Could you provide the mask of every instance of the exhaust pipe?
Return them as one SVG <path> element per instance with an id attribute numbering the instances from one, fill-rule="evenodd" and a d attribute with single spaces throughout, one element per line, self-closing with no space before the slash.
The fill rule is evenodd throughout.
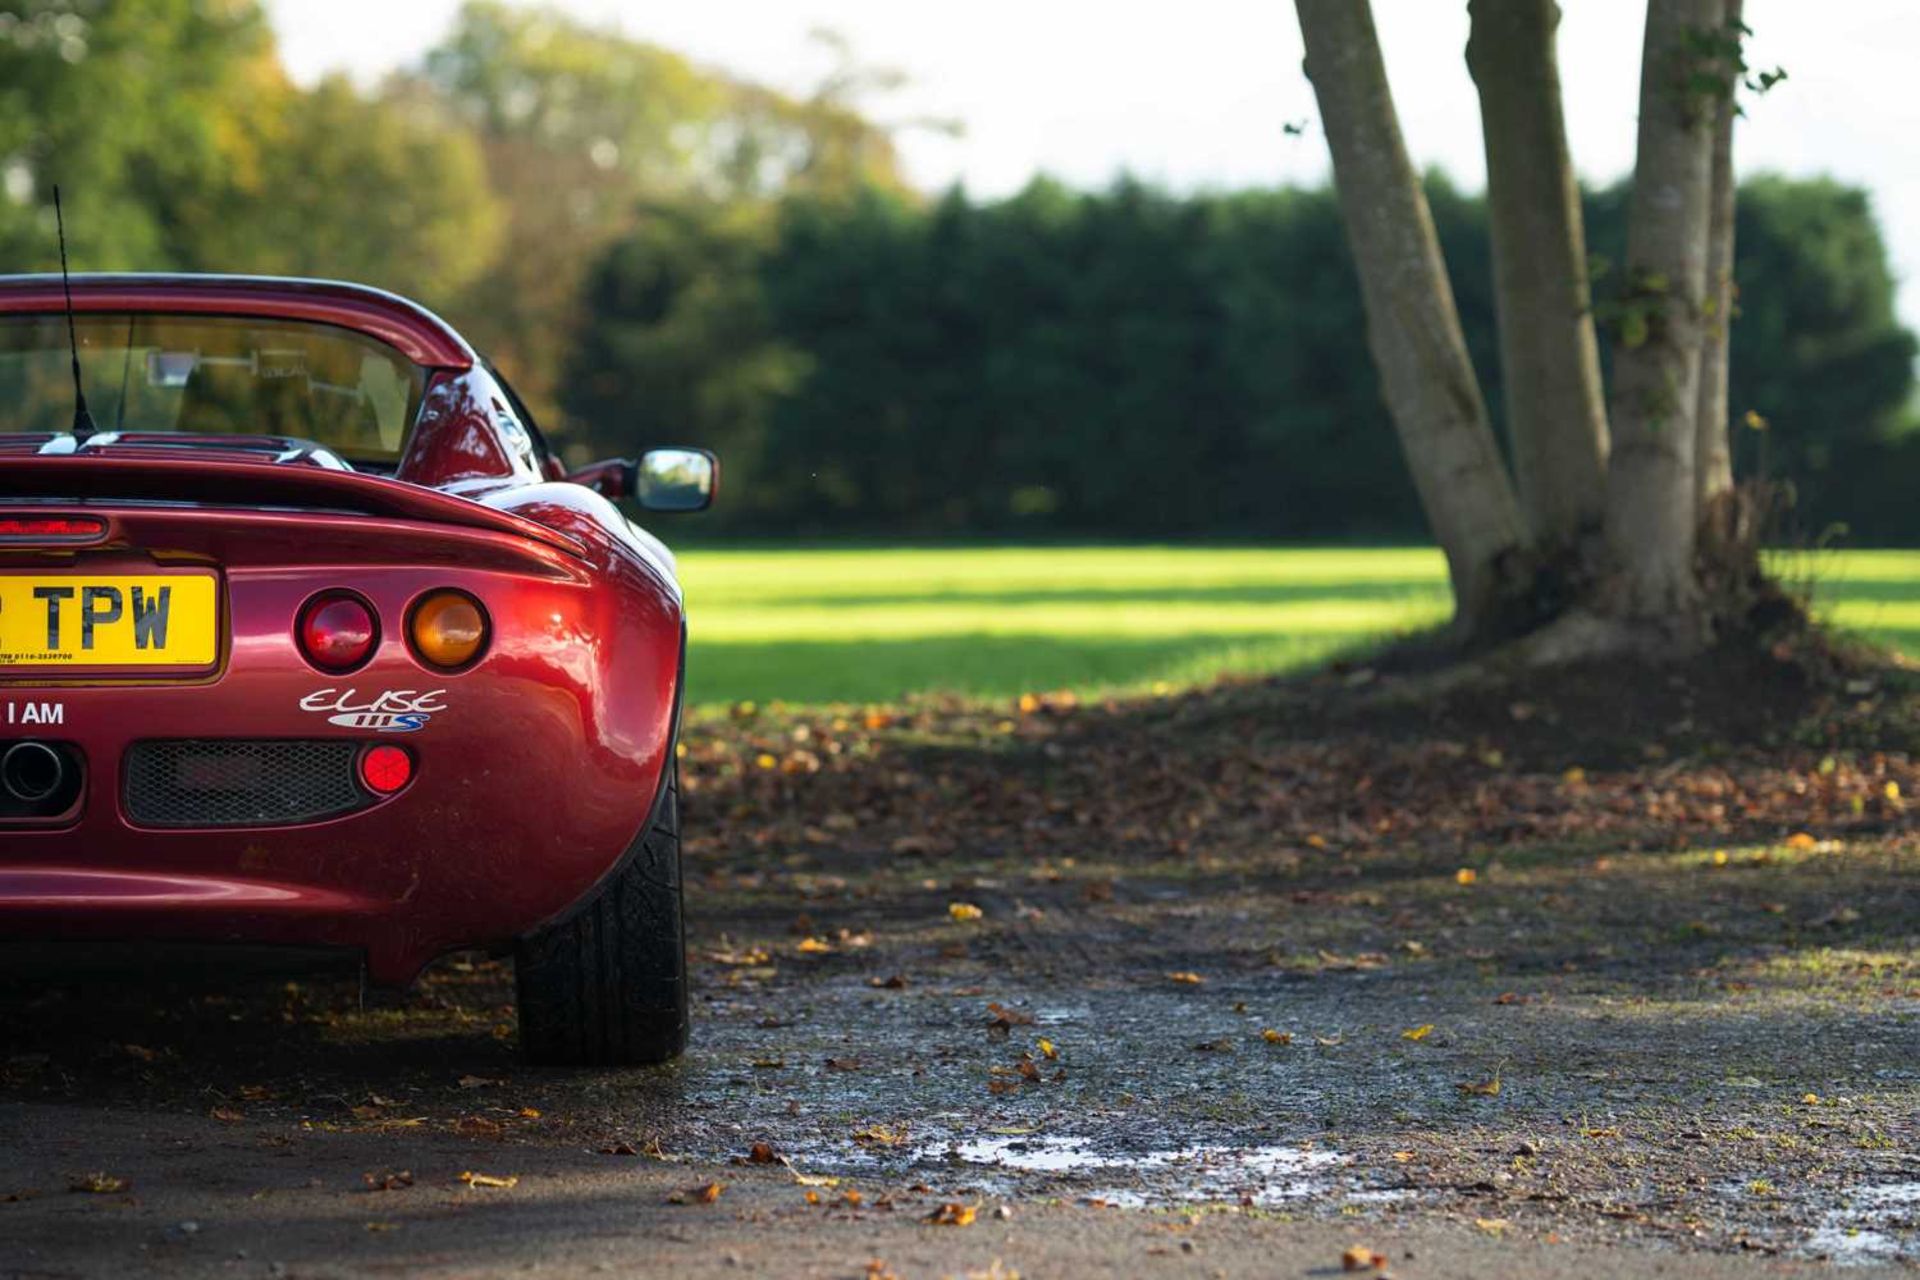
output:
<path id="1" fill-rule="evenodd" d="M 11 799 L 27 804 L 39 804 L 58 792 L 67 779 L 67 763 L 61 753 L 41 742 L 25 741 L 12 744 L 0 758 L 0 786 Z"/>

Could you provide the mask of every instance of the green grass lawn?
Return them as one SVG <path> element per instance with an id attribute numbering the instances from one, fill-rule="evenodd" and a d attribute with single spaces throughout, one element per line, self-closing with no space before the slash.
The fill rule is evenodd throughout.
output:
<path id="1" fill-rule="evenodd" d="M 1022 547 L 999 548 L 711 549 L 688 551 L 680 560 L 691 616 L 690 688 L 693 702 L 882 702 L 913 692 L 951 691 L 991 697 L 1068 687 L 1082 693 L 1196 683 L 1226 673 L 1267 673 L 1302 667 L 1347 647 L 1442 622 L 1450 612 L 1442 559 L 1433 549 L 1283 549 L 1192 547 Z M 1920 552 L 1863 551 L 1781 556 L 1776 567 L 1792 581 L 1810 585 L 1822 613 L 1842 628 L 1920 656 Z"/>

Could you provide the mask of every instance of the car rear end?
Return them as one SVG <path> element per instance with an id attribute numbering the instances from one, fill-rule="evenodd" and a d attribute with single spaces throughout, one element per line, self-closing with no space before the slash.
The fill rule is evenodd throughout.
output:
<path id="1" fill-rule="evenodd" d="M 607 540 L 572 536 L 459 498 L 315 466 L 209 457 L 176 448 L 111 456 L 0 457 L 0 937 L 260 944 L 358 955 L 376 982 L 404 982 L 432 957 L 458 947 L 507 945 L 590 897 L 643 829 L 669 768 L 682 632 L 678 591 L 654 569 Z"/>

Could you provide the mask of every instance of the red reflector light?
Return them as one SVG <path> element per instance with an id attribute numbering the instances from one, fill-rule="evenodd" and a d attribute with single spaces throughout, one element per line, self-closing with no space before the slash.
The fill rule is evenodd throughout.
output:
<path id="1" fill-rule="evenodd" d="M 413 761 L 406 749 L 391 745 L 379 745 L 368 748 L 359 758 L 359 771 L 361 780 L 368 790 L 379 795 L 390 795 L 402 789 L 410 780 L 413 769 Z"/>
<path id="2" fill-rule="evenodd" d="M 81 541 L 96 538 L 103 534 L 106 526 L 103 520 L 90 517 L 0 517 L 0 540 L 36 540 Z"/>
<path id="3" fill-rule="evenodd" d="M 343 672 L 359 666 L 371 655 L 378 638 L 377 624 L 371 609 L 357 598 L 340 593 L 316 597 L 303 608 L 297 631 L 301 648 L 316 667 L 332 672 Z"/>

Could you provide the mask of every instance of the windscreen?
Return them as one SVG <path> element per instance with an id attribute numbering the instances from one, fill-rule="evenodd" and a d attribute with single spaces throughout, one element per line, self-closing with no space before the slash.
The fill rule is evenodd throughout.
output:
<path id="1" fill-rule="evenodd" d="M 394 349 L 366 336 L 328 325 L 285 320 L 148 314 L 89 313 L 76 318 L 82 376 L 91 413 L 101 432 L 276 436 L 319 444 L 352 463 L 395 464 L 424 390 L 425 371 Z M 61 314 L 0 317 L 0 433 L 54 434 L 70 431 L 74 407 L 66 317 Z"/>

